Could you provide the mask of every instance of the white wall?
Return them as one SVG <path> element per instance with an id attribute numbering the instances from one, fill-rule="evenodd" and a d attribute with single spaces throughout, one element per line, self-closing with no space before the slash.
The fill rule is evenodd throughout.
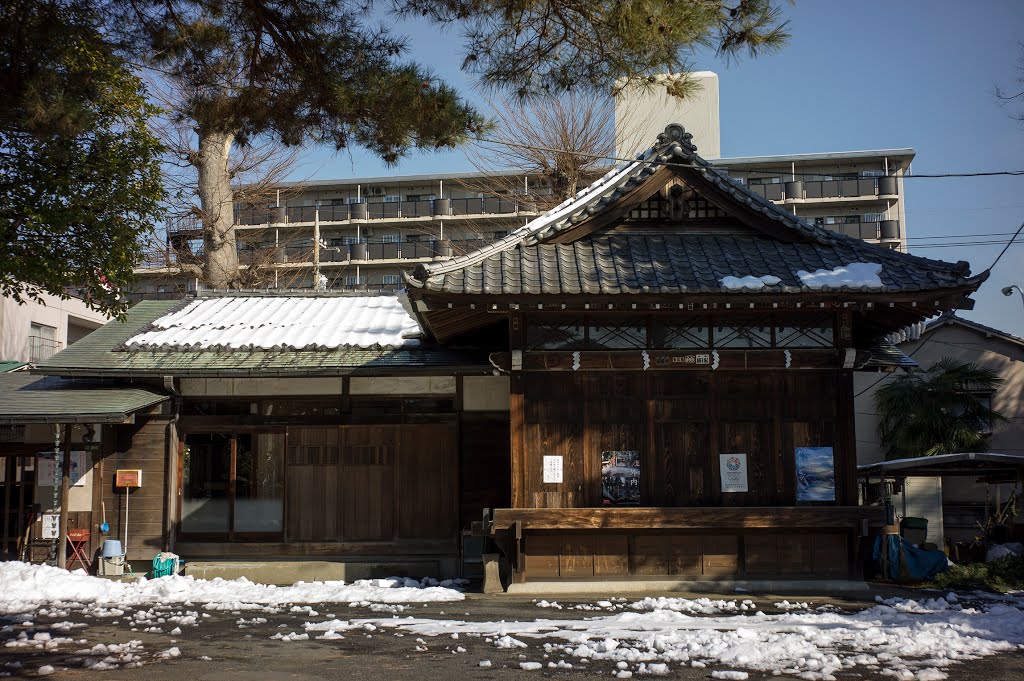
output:
<path id="1" fill-rule="evenodd" d="M 1024 346 L 953 323 L 948 323 L 923 335 L 920 340 L 901 345 L 900 349 L 926 368 L 944 357 L 981 365 L 997 372 L 1005 381 L 993 397 L 993 408 L 1008 418 L 1009 422 L 996 428 L 990 443 L 989 451 L 1010 454 L 1024 454 Z M 957 540 L 969 539 L 977 532 L 971 526 L 958 528 L 946 521 L 943 515 L 949 515 L 949 506 L 984 505 L 987 485 L 975 482 L 973 478 L 950 478 L 940 479 L 908 478 L 908 515 L 929 518 L 929 540 L 941 546 L 945 535 Z M 859 372 L 854 374 L 857 456 L 858 464 L 872 463 L 884 459 L 877 432 L 878 419 L 873 400 L 875 391 L 890 381 L 891 377 L 884 374 Z M 1011 487 L 1005 484 L 999 489 L 990 489 L 991 499 L 1006 499 Z M 902 513 L 902 497 L 894 497 L 897 513 Z M 943 502 L 947 507 L 947 514 L 940 512 Z M 935 480 L 942 480 L 941 486 L 937 486 Z"/>
<path id="2" fill-rule="evenodd" d="M 29 362 L 29 340 L 30 330 L 32 322 L 56 328 L 55 339 L 60 342 L 62 349 L 68 346 L 68 323 L 81 327 L 98 328 L 109 321 L 109 317 L 88 308 L 82 300 L 75 298 L 63 300 L 55 296 L 44 294 L 41 302 L 30 301 L 20 305 L 11 298 L 0 298 L 0 360 Z"/>
<path id="3" fill-rule="evenodd" d="M 718 75 L 710 71 L 692 72 L 691 77 L 701 85 L 700 91 L 682 101 L 669 95 L 663 86 L 655 85 L 649 88 L 630 88 L 620 93 L 615 100 L 616 149 L 619 157 L 630 157 L 654 144 L 657 136 L 671 123 L 681 123 L 692 136 L 699 154 L 706 159 L 716 159 L 721 156 Z"/>

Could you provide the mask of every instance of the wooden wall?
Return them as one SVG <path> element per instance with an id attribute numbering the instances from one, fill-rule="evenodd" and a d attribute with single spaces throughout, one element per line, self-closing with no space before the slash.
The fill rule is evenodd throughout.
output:
<path id="1" fill-rule="evenodd" d="M 380 541 L 398 539 L 433 540 L 454 540 L 457 531 L 458 475 L 456 428 L 449 424 L 417 424 L 411 425 L 340 426 L 315 428 L 297 427 L 288 429 L 288 455 L 286 473 L 286 541 Z"/>
<path id="2" fill-rule="evenodd" d="M 837 505 L 857 504 L 849 375 L 836 371 L 702 372 L 524 372 L 513 380 L 512 418 L 514 434 L 521 418 L 521 438 L 513 440 L 512 503 L 513 508 L 595 507 L 601 505 L 601 452 L 608 450 L 639 450 L 641 458 L 641 506 L 788 506 L 796 503 L 794 448 L 801 446 L 833 446 L 836 466 Z M 748 493 L 721 493 L 719 453 L 747 453 Z M 543 455 L 563 455 L 563 484 L 544 483 L 542 477 Z"/>
<path id="3" fill-rule="evenodd" d="M 123 489 L 114 487 L 116 469 L 139 469 L 143 471 L 141 488 L 132 490 L 128 502 L 128 560 L 150 560 L 158 553 L 166 549 L 167 542 L 166 531 L 168 515 L 165 481 L 169 451 L 177 450 L 173 441 L 173 427 L 167 419 L 140 420 L 136 425 L 119 426 L 116 430 L 115 451 L 100 461 L 94 469 L 100 488 L 100 497 L 106 507 L 106 520 L 111 528 L 106 538 L 124 541 L 125 494 Z M 102 519 L 96 516 L 98 524 Z"/>
<path id="4" fill-rule="evenodd" d="M 626 576 L 649 577 L 658 576 L 685 579 L 755 578 L 847 578 L 851 576 L 849 532 L 806 531 L 798 534 L 771 532 L 714 532 L 698 533 L 637 533 L 625 534 L 596 532 L 586 533 L 529 533 L 525 538 L 525 577 L 530 580 L 557 578 Z"/>

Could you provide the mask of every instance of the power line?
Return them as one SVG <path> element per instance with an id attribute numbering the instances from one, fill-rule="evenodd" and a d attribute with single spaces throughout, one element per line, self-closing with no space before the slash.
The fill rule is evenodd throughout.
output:
<path id="1" fill-rule="evenodd" d="M 479 138 L 479 142 L 513 148 L 583 157 L 588 159 L 630 163 L 638 162 L 645 165 L 699 169 L 705 169 L 701 165 L 651 159 L 647 160 L 573 150 L 484 138 Z M 994 171 L 905 174 L 900 176 L 904 179 L 917 178 L 925 179 L 1005 176 L 1024 176 L 1024 170 L 998 170 Z M 843 179 L 876 179 L 880 176 L 844 177 L 839 174 L 809 173 L 795 173 L 803 178 L 810 177 L 827 178 L 827 181 L 839 181 Z M 760 168 L 746 170 L 746 172 L 792 174 L 792 168 L 778 169 Z M 719 166 L 709 162 L 712 167 L 728 172 L 728 166 Z"/>
<path id="2" fill-rule="evenodd" d="M 990 272 L 995 267 L 1008 249 L 1010 245 L 1012 245 L 1024 228 L 1024 223 L 1023 221 L 1014 234 L 996 258 L 988 269 Z"/>

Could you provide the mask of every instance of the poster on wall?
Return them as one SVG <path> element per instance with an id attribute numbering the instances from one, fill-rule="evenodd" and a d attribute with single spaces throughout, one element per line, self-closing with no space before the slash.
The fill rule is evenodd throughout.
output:
<path id="1" fill-rule="evenodd" d="M 729 454 L 720 454 L 720 467 L 721 489 L 722 493 L 743 492 L 748 492 L 747 461 L 747 455 L 743 453 L 733 453 Z"/>
<path id="2" fill-rule="evenodd" d="M 795 451 L 795 457 L 797 501 L 835 501 L 835 475 L 833 451 L 833 447 L 797 447 Z"/>
<path id="3" fill-rule="evenodd" d="M 37 456 L 38 463 L 37 484 L 41 486 L 53 486 L 55 482 L 59 487 L 61 473 L 58 467 L 57 455 L 52 452 L 39 452 Z M 70 459 L 71 463 L 69 477 L 72 486 L 81 486 L 85 484 L 84 476 L 88 469 L 86 451 L 72 451 Z"/>
<path id="4" fill-rule="evenodd" d="M 543 483 L 563 483 L 563 457 L 556 455 L 545 455 L 543 458 Z"/>
<path id="5" fill-rule="evenodd" d="M 59 514 L 43 514 L 42 519 L 41 538 L 46 539 L 57 539 L 59 536 L 59 522 L 60 518 Z"/>
<path id="6" fill-rule="evenodd" d="M 602 505 L 607 506 L 635 506 L 640 504 L 640 456 L 638 450 L 627 450 L 623 451 L 605 451 L 601 452 L 602 472 Z"/>

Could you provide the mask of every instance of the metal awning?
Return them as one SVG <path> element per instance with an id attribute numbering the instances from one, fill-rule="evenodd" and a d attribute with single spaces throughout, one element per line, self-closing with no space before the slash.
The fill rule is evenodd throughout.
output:
<path id="1" fill-rule="evenodd" d="M 858 474 L 862 477 L 876 476 L 897 477 L 979 476 L 989 479 L 997 478 L 1012 481 L 1020 479 L 1024 474 L 1024 455 L 995 453 L 954 453 L 883 461 L 875 463 L 858 465 Z"/>
<path id="2" fill-rule="evenodd" d="M 68 379 L 53 377 L 41 377 L 24 372 L 0 374 L 0 424 L 59 423 L 131 423 L 135 412 L 156 405 L 169 399 L 167 395 L 151 389 L 96 380 Z"/>

